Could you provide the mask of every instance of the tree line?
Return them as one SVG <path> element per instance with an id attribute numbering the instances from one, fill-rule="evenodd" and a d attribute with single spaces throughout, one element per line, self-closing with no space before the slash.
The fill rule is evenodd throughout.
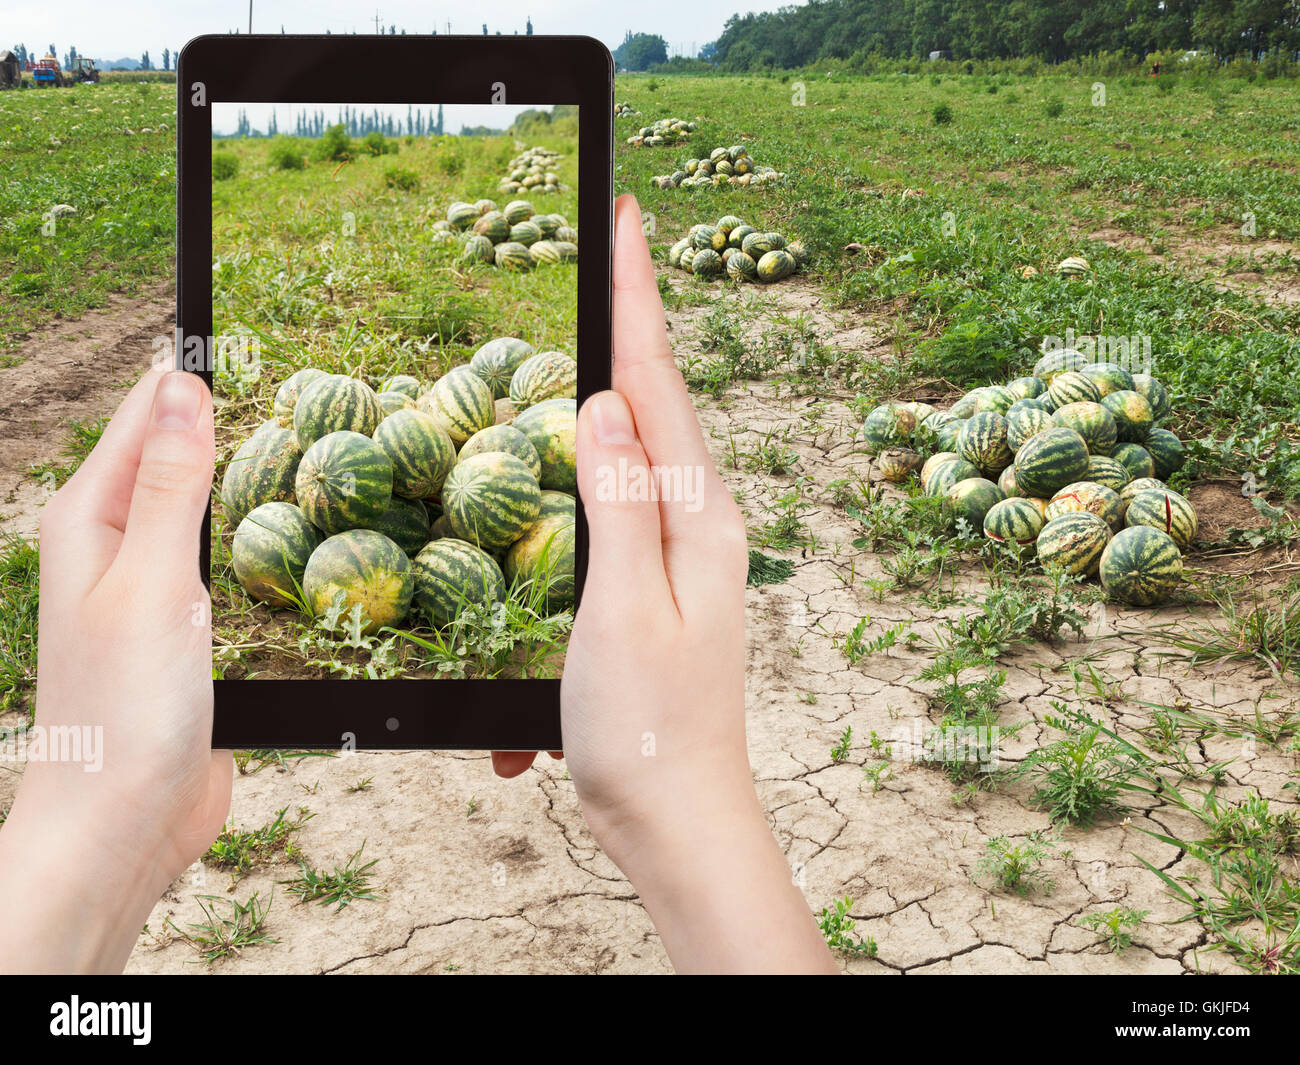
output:
<path id="1" fill-rule="evenodd" d="M 1300 0 L 1091 0 L 1083 4 L 1070 0 L 813 0 L 805 5 L 731 17 L 706 57 L 723 70 L 738 71 L 802 67 L 823 59 L 846 60 L 873 54 L 891 58 L 923 58 L 935 52 L 954 59 L 998 59 L 1035 56 L 1054 62 L 1105 52 L 1145 55 L 1182 49 L 1208 51 L 1222 58 L 1284 56 L 1293 59 L 1300 50 Z"/>

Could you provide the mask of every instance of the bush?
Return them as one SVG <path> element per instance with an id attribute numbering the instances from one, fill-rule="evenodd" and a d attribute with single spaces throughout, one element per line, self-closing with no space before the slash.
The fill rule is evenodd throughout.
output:
<path id="1" fill-rule="evenodd" d="M 323 161 L 336 161 L 340 162 L 349 161 L 353 158 L 355 151 L 351 139 L 348 135 L 344 126 L 340 123 L 330 127 L 321 138 L 316 147 L 315 152 L 317 158 Z"/>
<path id="2" fill-rule="evenodd" d="M 361 150 L 372 156 L 379 156 L 389 154 L 394 154 L 399 150 L 396 143 L 385 138 L 383 134 L 376 130 L 366 134 L 361 141 Z"/>
<path id="3" fill-rule="evenodd" d="M 1064 113 L 1065 107 L 1063 101 L 1058 98 L 1052 98 L 1044 101 L 1044 111 L 1048 118 L 1057 119 Z"/>
<path id="4" fill-rule="evenodd" d="M 236 156 L 227 152 L 215 152 L 212 157 L 212 176 L 215 181 L 227 180 L 235 177 L 239 171 L 240 161 Z"/>
<path id="5" fill-rule="evenodd" d="M 935 125 L 949 125 L 953 120 L 953 113 L 951 108 L 946 104 L 939 104 L 934 109 L 932 113 L 932 118 Z"/>
<path id="6" fill-rule="evenodd" d="M 296 140 L 286 137 L 278 137 L 273 141 L 268 154 L 269 163 L 278 170 L 300 170 L 305 168 L 305 162 L 304 155 L 301 147 Z"/>
<path id="7" fill-rule="evenodd" d="M 384 182 L 387 187 L 406 192 L 413 192 L 418 190 L 420 186 L 420 179 L 414 172 L 397 166 L 388 166 L 384 172 Z"/>

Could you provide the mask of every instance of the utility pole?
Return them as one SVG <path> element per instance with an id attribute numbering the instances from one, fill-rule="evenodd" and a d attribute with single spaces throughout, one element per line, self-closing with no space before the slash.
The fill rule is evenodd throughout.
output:
<path id="1" fill-rule="evenodd" d="M 248 31 L 251 36 L 252 33 L 253 4 L 253 0 L 249 0 L 249 16 Z"/>
<path id="2" fill-rule="evenodd" d="M 376 9 L 376 13 L 373 20 L 375 24 L 376 28 L 376 34 L 380 34 L 380 14 Z"/>

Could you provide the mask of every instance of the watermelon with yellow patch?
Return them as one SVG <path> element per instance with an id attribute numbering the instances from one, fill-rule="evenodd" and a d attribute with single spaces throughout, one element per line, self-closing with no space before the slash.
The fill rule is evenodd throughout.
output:
<path id="1" fill-rule="evenodd" d="M 571 603 L 575 593 L 575 554 L 576 532 L 573 514 L 553 513 L 535 521 L 509 548 L 505 554 L 503 570 L 507 582 L 528 600 L 541 600 L 551 609 Z"/>
<path id="2" fill-rule="evenodd" d="M 1144 396 L 1133 390 L 1118 390 L 1104 396 L 1101 403 L 1112 415 L 1116 424 L 1119 441 L 1143 444 L 1154 426 L 1154 414 L 1148 401 Z"/>
<path id="3" fill-rule="evenodd" d="M 1085 510 L 1060 515 L 1047 520 L 1037 539 L 1036 546 L 1039 561 L 1045 566 L 1056 565 L 1073 575 L 1090 576 L 1096 573 L 1103 552 L 1111 537 L 1110 526 L 1100 517 Z"/>
<path id="4" fill-rule="evenodd" d="M 1106 521 L 1112 532 L 1123 526 L 1119 496 L 1114 490 L 1092 482 L 1083 481 L 1066 486 L 1052 497 L 1046 509 L 1046 516 L 1048 520 L 1067 513 L 1080 512 L 1092 513 Z"/>
<path id="5" fill-rule="evenodd" d="M 272 606 L 294 606 L 301 595 L 301 587 L 306 564 L 322 538 L 320 531 L 310 522 L 300 508 L 287 502 L 270 502 L 257 507 L 242 520 L 236 530 L 231 547 L 232 568 L 239 583 L 251 596 Z"/>
<path id="6" fill-rule="evenodd" d="M 1117 428 L 1115 420 L 1110 411 L 1099 402 L 1081 401 L 1060 406 L 1051 416 L 1054 424 L 1075 430 L 1084 440 L 1090 454 L 1107 456 L 1113 450 L 1117 437 Z"/>
<path id="7" fill-rule="evenodd" d="M 517 409 L 521 410 L 548 399 L 576 397 L 577 383 L 577 368 L 575 360 L 563 353 L 555 351 L 546 351 L 530 356 L 519 365 L 511 379 L 509 397 Z"/>
<path id="8" fill-rule="evenodd" d="M 395 542 L 381 533 L 366 529 L 355 529 L 331 536 L 315 549 L 305 567 L 303 588 L 308 606 L 318 618 L 326 613 L 341 595 L 343 613 L 339 620 L 343 622 L 348 611 L 360 605 L 363 620 L 362 633 L 372 634 L 382 627 L 399 625 L 408 615 L 414 588 L 413 563 Z"/>
<path id="9" fill-rule="evenodd" d="M 475 434 L 460 449 L 457 461 L 464 461 L 476 455 L 493 452 L 501 452 L 513 455 L 525 463 L 536 478 L 541 476 L 541 468 L 540 459 L 536 450 L 528 439 L 517 429 L 509 425 L 494 425 Z"/>
<path id="10" fill-rule="evenodd" d="M 983 530 L 986 537 L 1014 548 L 1025 555 L 1033 553 L 1037 538 L 1045 523 L 1044 516 L 1036 504 L 1026 498 L 1006 498 L 994 504 L 985 516 Z"/>
<path id="11" fill-rule="evenodd" d="M 877 459 L 878 466 L 884 479 L 892 483 L 901 483 L 920 472 L 923 461 L 919 454 L 909 449 L 891 448 L 881 452 Z"/>
<path id="12" fill-rule="evenodd" d="M 878 406 L 868 413 L 862 428 L 862 437 L 868 454 L 876 455 L 888 448 L 906 446 L 916 425 L 915 416 L 900 404 L 887 403 Z"/>
<path id="13" fill-rule="evenodd" d="M 475 545 L 451 536 L 431 540 L 416 556 L 413 563 L 414 583 L 413 605 L 416 611 L 440 628 L 452 623 L 467 608 L 492 605 L 503 601 L 506 593 L 505 581 L 499 565 L 493 557 Z"/>
<path id="14" fill-rule="evenodd" d="M 235 451 L 224 472 L 220 495 L 224 510 L 233 522 L 238 522 L 259 506 L 272 502 L 295 502 L 295 487 L 296 473 L 301 457 L 295 433 L 278 425 L 274 420 L 267 420 Z"/>

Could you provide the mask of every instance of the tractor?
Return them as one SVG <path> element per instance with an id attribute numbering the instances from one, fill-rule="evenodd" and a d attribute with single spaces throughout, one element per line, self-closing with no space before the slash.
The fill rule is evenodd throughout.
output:
<path id="1" fill-rule="evenodd" d="M 22 71 L 20 62 L 12 51 L 0 50 L 0 90 L 12 88 L 17 89 L 22 87 Z"/>
<path id="2" fill-rule="evenodd" d="M 63 74 L 57 59 L 54 55 L 47 53 L 32 67 L 33 83 L 37 88 L 52 87 L 62 87 L 68 84 L 67 80 Z"/>
<path id="3" fill-rule="evenodd" d="M 70 75 L 73 82 L 80 83 L 98 83 L 101 75 L 95 66 L 95 62 L 91 57 L 78 56 L 73 59 L 73 67 Z"/>

